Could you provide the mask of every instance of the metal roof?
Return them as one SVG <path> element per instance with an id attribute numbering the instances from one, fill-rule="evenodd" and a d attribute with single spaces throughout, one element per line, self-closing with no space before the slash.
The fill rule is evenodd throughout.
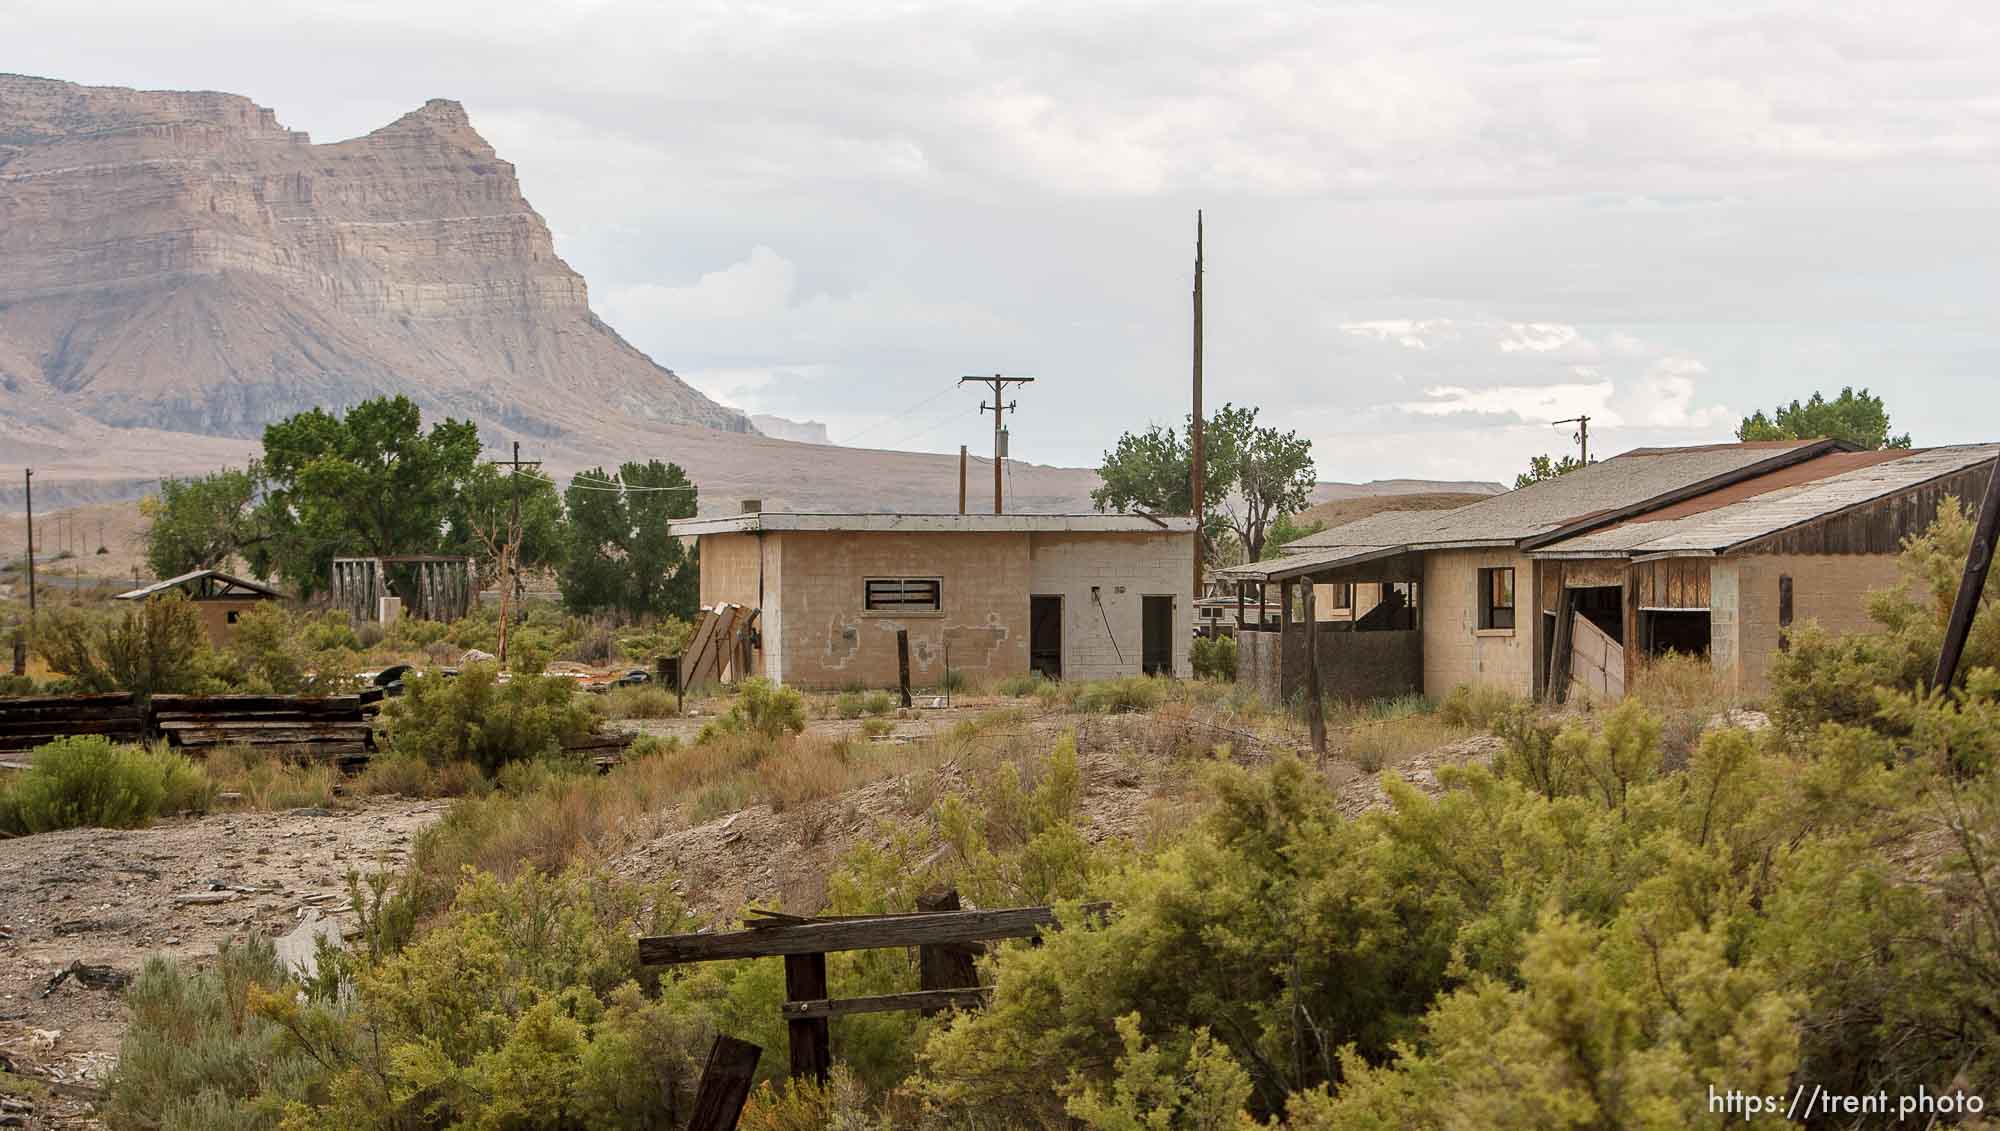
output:
<path id="1" fill-rule="evenodd" d="M 673 521 L 672 532 L 680 536 L 779 531 L 917 533 L 1064 533 L 1193 534 L 1193 518 L 1120 513 L 1064 514 L 929 514 L 757 512 L 733 516 Z"/>
<path id="2" fill-rule="evenodd" d="M 1574 528 L 1588 528 L 1842 448 L 1834 440 L 1739 443 L 1678 448 L 1639 448 L 1553 478 L 1448 511 L 1387 512 L 1295 541 L 1292 545 L 1301 550 L 1343 545 L 1400 543 L 1414 550 L 1510 545 Z"/>
<path id="3" fill-rule="evenodd" d="M 202 569 L 193 571 L 143 587 L 116 595 L 113 599 L 124 600 L 143 599 L 171 589 L 183 588 L 197 581 L 211 579 L 226 586 L 248 590 L 252 594 L 272 598 L 282 599 L 285 594 L 261 583 L 232 576 L 213 569 Z"/>
<path id="4" fill-rule="evenodd" d="M 1837 460 L 1828 461 L 1830 474 L 1800 482 L 1779 474 L 1771 478 L 1784 481 L 1776 487 L 1711 507 L 1671 508 L 1537 548 L 1530 555 L 1545 557 L 1691 555 L 1719 553 L 1841 511 L 1867 504 L 1992 460 L 2000 453 L 2000 443 L 1914 450 L 1886 459 L 1850 461 L 1860 466 L 1848 466 Z M 1744 490 L 1756 489 L 1755 481 L 1743 485 Z"/>

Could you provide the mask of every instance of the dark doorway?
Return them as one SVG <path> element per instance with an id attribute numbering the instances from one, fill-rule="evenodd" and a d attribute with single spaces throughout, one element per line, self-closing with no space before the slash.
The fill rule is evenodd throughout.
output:
<path id="1" fill-rule="evenodd" d="M 1060 680 L 1062 676 L 1062 645 L 1063 599 L 1061 595 L 1031 595 L 1029 657 L 1031 670 L 1050 680 Z"/>
<path id="2" fill-rule="evenodd" d="M 1143 596 L 1142 601 L 1142 671 L 1148 675 L 1173 675 L 1173 598 L 1169 596 Z"/>

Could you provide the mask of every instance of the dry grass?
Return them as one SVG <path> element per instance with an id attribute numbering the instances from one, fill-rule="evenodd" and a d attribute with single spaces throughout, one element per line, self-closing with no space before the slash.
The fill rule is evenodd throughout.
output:
<path id="1" fill-rule="evenodd" d="M 608 719 L 665 719 L 677 716 L 676 699 L 673 693 L 660 686 L 640 685 L 614 688 L 604 693 L 597 701 Z"/>
<path id="2" fill-rule="evenodd" d="M 1684 766 L 1711 720 L 1745 703 L 1718 674 L 1707 657 L 1672 653 L 1648 659 L 1641 665 L 1628 692 L 1661 718 L 1661 747 L 1665 766 L 1673 770 Z"/>
<path id="3" fill-rule="evenodd" d="M 1328 745 L 1366 772 L 1375 773 L 1410 758 L 1462 740 L 1476 733 L 1473 728 L 1451 722 L 1432 714 L 1412 714 L 1382 721 L 1358 723 L 1341 733 Z"/>
<path id="4" fill-rule="evenodd" d="M 335 786 L 340 780 L 340 772 L 330 764 L 307 765 L 284 761 L 272 754 L 247 747 L 222 747 L 209 752 L 204 767 L 220 792 L 240 794 L 239 805 L 245 809 L 280 810 L 329 806 L 335 802 Z"/>

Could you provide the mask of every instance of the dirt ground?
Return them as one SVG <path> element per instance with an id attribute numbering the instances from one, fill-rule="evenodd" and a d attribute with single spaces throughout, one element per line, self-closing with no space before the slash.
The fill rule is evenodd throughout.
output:
<path id="1" fill-rule="evenodd" d="M 447 802 L 387 799 L 362 802 L 351 808 L 220 814 L 169 820 L 138 830 L 78 829 L 0 841 L 0 991 L 0 1057 L 14 1063 L 17 1074 L 86 1090 L 101 1081 L 113 1063 L 126 1020 L 126 1008 L 115 992 L 65 978 L 50 991 L 51 981 L 73 962 L 110 967 L 119 974 L 136 975 L 147 957 L 156 953 L 204 963 L 225 940 L 282 936 L 315 914 L 337 920 L 346 912 L 344 882 L 349 867 L 365 870 L 401 864 L 414 834 L 441 814 Z M 69 1126 L 61 1109 L 83 1107 L 72 1101 L 38 1113 L 51 1126 Z M 190 896 L 219 902 L 180 902 Z"/>

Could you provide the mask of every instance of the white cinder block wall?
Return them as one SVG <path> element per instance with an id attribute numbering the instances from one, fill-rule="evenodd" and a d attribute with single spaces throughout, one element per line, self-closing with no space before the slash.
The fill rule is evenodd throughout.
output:
<path id="1" fill-rule="evenodd" d="M 1138 674 L 1142 671 L 1142 598 L 1149 595 L 1174 598 L 1173 671 L 1179 677 L 1191 676 L 1193 534 L 1141 534 L 1119 535 L 1039 533 L 1031 535 L 1030 594 L 1061 594 L 1064 598 L 1064 679 L 1096 679 Z"/>

